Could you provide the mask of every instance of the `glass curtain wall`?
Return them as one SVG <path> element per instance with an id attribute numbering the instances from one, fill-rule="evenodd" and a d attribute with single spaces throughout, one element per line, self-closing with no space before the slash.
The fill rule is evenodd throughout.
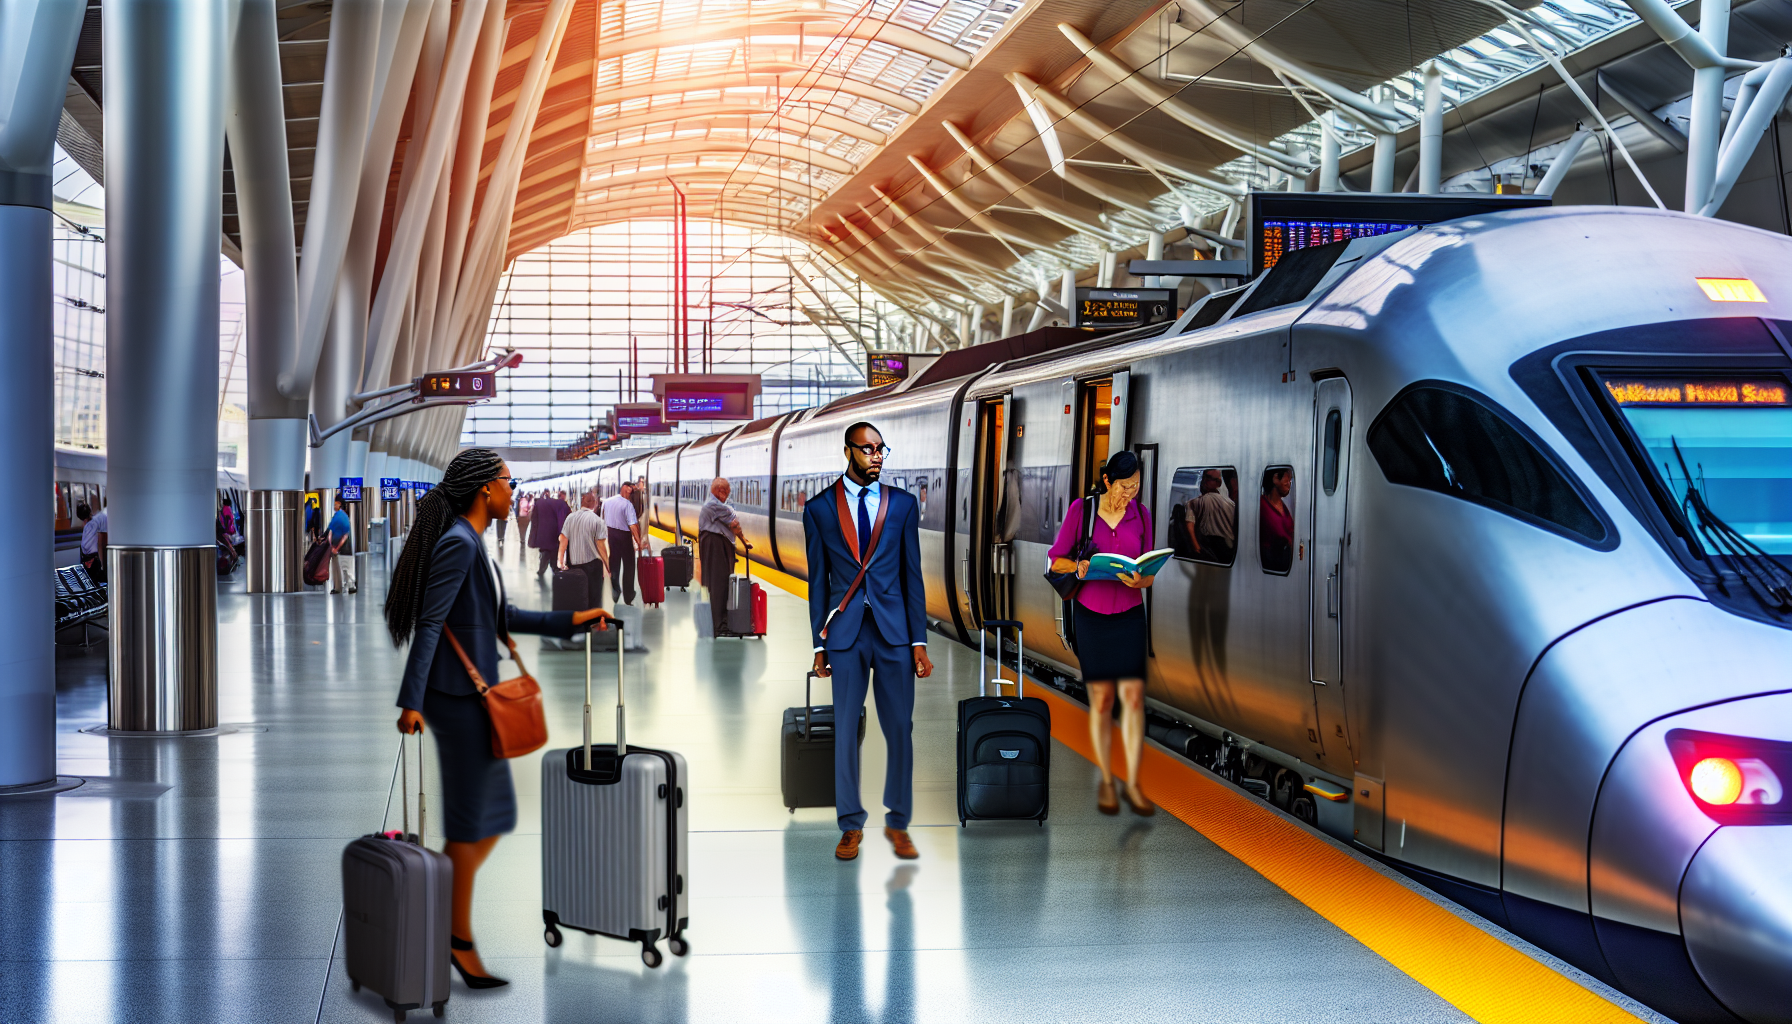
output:
<path id="1" fill-rule="evenodd" d="M 469 409 L 462 437 L 463 445 L 560 447 L 581 436 L 619 402 L 653 401 L 651 374 L 678 371 L 675 340 L 674 235 L 670 220 L 635 220 L 583 229 L 516 258 L 500 284 L 487 340 L 493 350 L 514 346 L 526 356 L 522 366 L 501 375 L 497 400 Z M 803 242 L 724 222 L 689 222 L 689 372 L 758 373 L 763 377 L 756 417 L 819 404 L 866 387 L 864 347 L 881 341 L 872 293 L 843 271 L 826 266 Z M 683 433 L 696 436 L 722 428 L 721 423 L 685 423 Z"/>

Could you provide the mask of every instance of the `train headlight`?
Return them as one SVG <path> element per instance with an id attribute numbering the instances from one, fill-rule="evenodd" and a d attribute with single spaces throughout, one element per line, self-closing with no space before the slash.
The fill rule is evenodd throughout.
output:
<path id="1" fill-rule="evenodd" d="M 1778 824 L 1792 822 L 1792 801 L 1787 801 L 1782 778 L 1792 777 L 1792 744 L 1679 729 L 1668 733 L 1667 741 L 1684 784 L 1706 814 L 1723 824 Z"/>
<path id="2" fill-rule="evenodd" d="M 1705 802 L 1714 805 L 1733 805 L 1743 793 L 1743 778 L 1741 770 L 1732 759 L 1720 757 L 1708 757 L 1697 762 L 1689 774 L 1688 783 L 1694 795 Z"/>

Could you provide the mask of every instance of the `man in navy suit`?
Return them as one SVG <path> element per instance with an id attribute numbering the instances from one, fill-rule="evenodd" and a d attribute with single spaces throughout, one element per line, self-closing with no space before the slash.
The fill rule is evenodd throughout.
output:
<path id="1" fill-rule="evenodd" d="M 926 605 L 918 542 L 918 503 L 908 492 L 879 483 L 887 448 L 875 426 L 859 421 L 845 431 L 846 472 L 838 482 L 806 501 L 803 514 L 809 574 L 809 599 L 816 674 L 833 678 L 835 720 L 843 731 L 859 717 L 869 688 L 873 694 L 888 751 L 884 801 L 887 809 L 885 834 L 900 859 L 919 857 L 907 831 L 912 805 L 914 679 L 932 674 L 925 641 Z M 835 742 L 836 810 L 843 835 L 834 853 L 839 860 L 856 859 L 867 815 L 860 798 L 859 747 L 850 738 Z"/>

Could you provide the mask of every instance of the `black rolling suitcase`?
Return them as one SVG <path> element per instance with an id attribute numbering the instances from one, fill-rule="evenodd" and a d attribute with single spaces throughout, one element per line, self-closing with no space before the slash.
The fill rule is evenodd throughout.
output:
<path id="1" fill-rule="evenodd" d="M 785 709 L 781 740 L 781 779 L 784 802 L 792 814 L 797 807 L 835 806 L 835 708 L 831 706 L 813 706 L 810 688 L 817 675 L 811 670 L 805 682 L 805 706 Z M 861 750 L 866 731 L 866 712 L 861 706 L 858 717 L 857 742 Z"/>
<path id="2" fill-rule="evenodd" d="M 450 926 L 453 867 L 447 856 L 420 845 L 424 827 L 422 741 L 419 735 L 418 829 L 411 834 L 407 800 L 408 770 L 404 763 L 404 738 L 400 746 L 402 831 L 376 833 L 352 841 L 342 854 L 344 962 L 353 990 L 368 987 L 383 997 L 401 1023 L 409 1010 L 430 1006 L 439 1018 L 450 993 Z"/>
<path id="3" fill-rule="evenodd" d="M 592 588 L 590 576 L 578 567 L 564 570 L 555 570 L 553 574 L 551 611 L 577 611 L 595 606 L 589 592 Z M 544 649 L 559 650 L 582 650 L 587 641 L 587 634 L 582 632 L 569 639 L 543 636 L 540 643 Z M 602 591 L 601 584 L 596 588 L 600 599 Z"/>
<path id="4" fill-rule="evenodd" d="M 1024 645 L 1021 623 L 1011 620 L 985 620 L 984 628 L 997 630 L 996 672 L 993 677 L 986 671 L 987 632 L 980 634 L 979 696 L 960 701 L 957 750 L 957 794 L 961 828 L 967 820 L 1032 819 L 1044 823 L 1048 810 L 1051 721 L 1049 705 L 1042 699 L 1024 697 L 1022 687 Z M 1000 630 L 1010 628 L 1017 639 L 1017 673 L 1015 697 L 1002 696 Z M 994 681 L 997 696 L 986 696 L 986 685 Z"/>
<path id="5" fill-rule="evenodd" d="M 691 548 L 688 544 L 679 543 L 666 545 L 659 553 L 664 562 L 664 583 L 667 588 L 677 586 L 682 590 L 688 590 L 694 577 L 694 556 Z"/>

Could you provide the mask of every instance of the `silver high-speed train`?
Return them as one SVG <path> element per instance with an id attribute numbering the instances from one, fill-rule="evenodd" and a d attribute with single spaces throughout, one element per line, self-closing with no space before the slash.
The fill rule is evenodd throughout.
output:
<path id="1" fill-rule="evenodd" d="M 949 354 L 917 380 L 604 465 L 567 479 L 575 487 L 647 477 L 653 524 L 689 536 L 710 478 L 725 475 L 759 561 L 805 576 L 800 507 L 841 472 L 843 427 L 870 419 L 893 448 L 883 479 L 919 496 L 930 617 L 942 633 L 971 643 L 984 618 L 1023 619 L 1040 673 L 1075 679 L 1060 603 L 1040 574 L 1069 501 L 1086 491 L 1102 458 L 1122 445 L 1139 453 L 1159 545 L 1177 551 L 1151 590 L 1148 690 L 1156 737 L 1679 1020 L 1792 1020 L 1792 457 L 1792 239 L 1729 223 L 1625 208 L 1558 208 L 1494 214 L 1294 253 L 1247 287 L 1210 296 L 1169 329 L 1080 342 L 1012 359 L 999 344 Z"/>

